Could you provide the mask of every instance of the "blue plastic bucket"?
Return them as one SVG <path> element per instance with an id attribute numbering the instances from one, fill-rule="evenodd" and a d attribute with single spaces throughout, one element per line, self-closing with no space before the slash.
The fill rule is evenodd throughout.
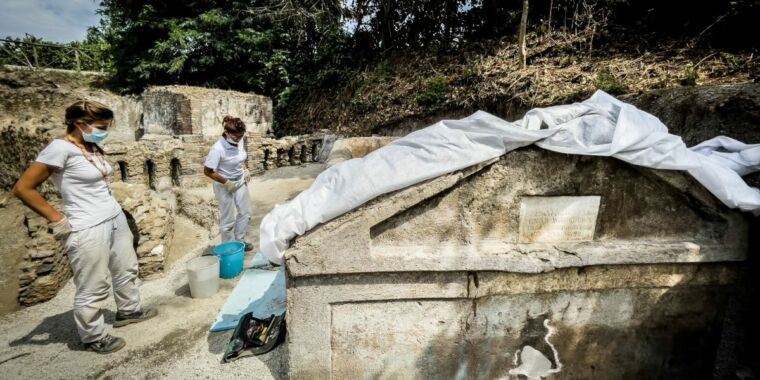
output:
<path id="1" fill-rule="evenodd" d="M 220 277 L 224 279 L 230 279 L 235 277 L 241 273 L 243 269 L 244 253 L 245 244 L 238 241 L 230 241 L 214 246 L 212 253 L 220 258 Z"/>

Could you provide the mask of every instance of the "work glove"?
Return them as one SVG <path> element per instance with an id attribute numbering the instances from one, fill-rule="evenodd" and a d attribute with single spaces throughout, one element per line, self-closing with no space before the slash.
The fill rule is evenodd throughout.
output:
<path id="1" fill-rule="evenodd" d="M 223 185 L 230 193 L 234 193 L 235 192 L 237 188 L 237 184 L 233 181 L 228 179 Z"/>
<path id="2" fill-rule="evenodd" d="M 48 224 L 48 231 L 53 234 L 54 237 L 57 241 L 62 242 L 66 241 L 66 240 L 72 231 L 72 229 L 68 219 L 65 215 L 61 220 Z"/>

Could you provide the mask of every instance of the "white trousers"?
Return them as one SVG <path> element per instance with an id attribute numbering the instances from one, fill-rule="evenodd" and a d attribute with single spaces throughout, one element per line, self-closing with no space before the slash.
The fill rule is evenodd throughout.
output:
<path id="1" fill-rule="evenodd" d="M 236 192 L 230 192 L 221 184 L 217 182 L 212 183 L 214 191 L 219 206 L 220 218 L 219 224 L 222 242 L 232 241 L 230 240 L 244 241 L 252 213 L 250 196 L 245 180 L 243 178 L 236 180 L 237 186 Z"/>
<path id="2" fill-rule="evenodd" d="M 138 263 L 133 244 L 133 235 L 130 230 L 123 212 L 114 217 L 90 228 L 72 233 L 65 242 L 65 248 L 72 269 L 76 292 L 74 302 L 74 318 L 82 342 L 87 343 L 97 341 L 106 335 L 102 308 L 112 286 L 117 310 L 123 313 L 130 313 L 140 310 L 140 296 L 137 282 L 138 272 Z"/>

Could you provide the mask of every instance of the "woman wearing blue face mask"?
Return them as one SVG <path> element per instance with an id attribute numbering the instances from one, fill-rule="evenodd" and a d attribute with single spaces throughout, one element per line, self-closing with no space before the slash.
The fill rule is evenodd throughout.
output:
<path id="1" fill-rule="evenodd" d="M 54 140 L 40 153 L 35 161 L 22 175 L 13 188 L 13 193 L 34 211 L 49 221 L 49 228 L 57 240 L 63 245 L 71 266 L 76 290 L 74 305 L 74 317 L 81 340 L 87 348 L 99 353 L 112 353 L 124 347 L 126 341 L 108 334 L 105 330 L 102 307 L 112 287 L 118 310 L 114 322 L 114 328 L 152 318 L 157 314 L 157 310 L 142 308 L 137 282 L 138 264 L 133 245 L 133 237 L 122 209 L 111 194 L 108 180 L 113 171 L 105 159 L 103 150 L 97 145 L 106 138 L 114 116 L 113 112 L 101 103 L 86 100 L 76 102 L 66 109 L 67 132 L 63 138 Z M 53 208 L 35 189 L 50 176 L 61 194 L 64 206 L 63 213 Z M 110 273 L 111 283 L 107 282 Z"/>

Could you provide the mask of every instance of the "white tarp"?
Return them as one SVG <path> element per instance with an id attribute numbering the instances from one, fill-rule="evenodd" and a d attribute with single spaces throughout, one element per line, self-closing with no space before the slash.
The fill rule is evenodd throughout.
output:
<path id="1" fill-rule="evenodd" d="M 353 159 L 329 168 L 318 176 L 312 186 L 288 203 L 276 206 L 262 221 L 260 228 L 260 250 L 272 263 L 281 264 L 284 253 L 292 238 L 353 209 L 378 196 L 500 156 L 517 148 L 533 144 L 548 150 L 569 154 L 611 156 L 632 164 L 656 169 L 685 170 L 727 206 L 760 214 L 760 190 L 748 186 L 740 176 L 760 169 L 760 144 L 748 145 L 726 137 L 717 137 L 688 149 L 680 137 L 668 133 L 667 127 L 655 117 L 598 90 L 593 96 L 584 102 L 531 110 L 520 120 L 511 123 L 481 111 L 461 120 L 444 120 L 424 129 L 414 132 L 379 149 L 362 158 Z"/>

